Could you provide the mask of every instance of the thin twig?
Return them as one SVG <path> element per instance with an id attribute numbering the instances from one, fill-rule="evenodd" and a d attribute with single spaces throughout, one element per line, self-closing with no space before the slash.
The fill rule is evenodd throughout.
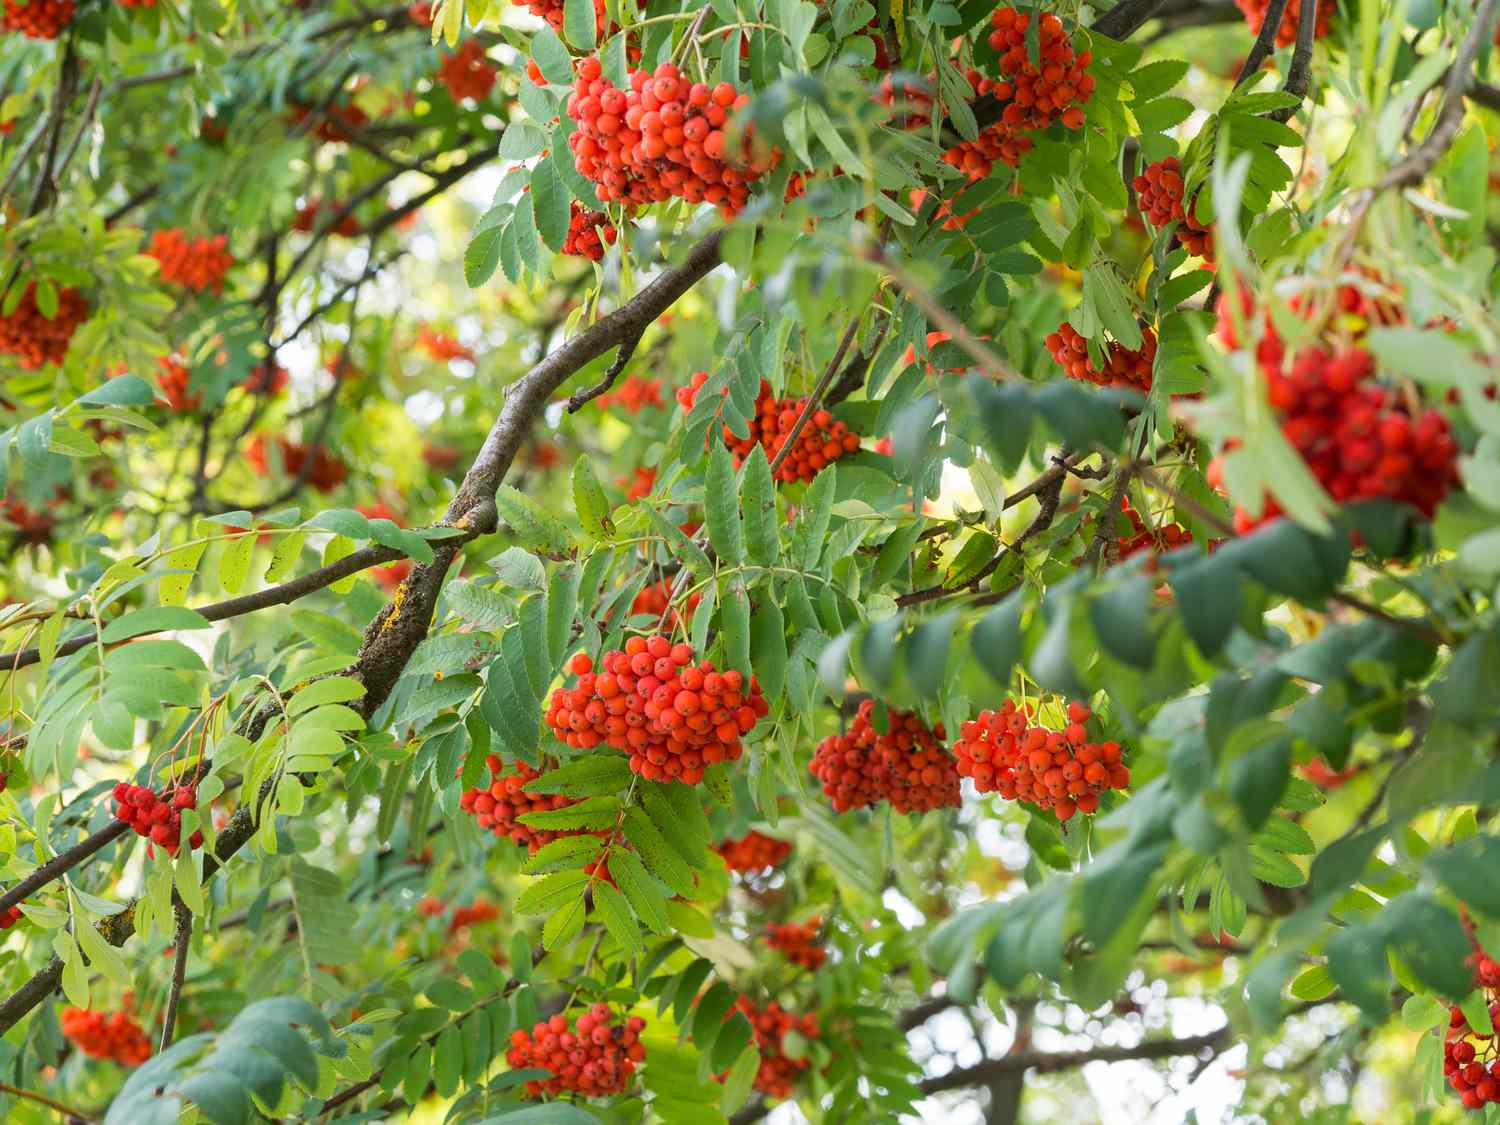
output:
<path id="1" fill-rule="evenodd" d="M 1259 70 L 1275 49 L 1275 39 L 1281 24 L 1288 0 L 1269 0 L 1259 31 L 1242 65 L 1235 82 L 1236 87 L 1242 85 Z M 1307 0 L 1303 8 L 1314 8 L 1317 0 Z"/>
<path id="2" fill-rule="evenodd" d="M 811 416 L 819 407 L 821 401 L 851 344 L 858 329 L 861 314 L 856 314 L 851 320 L 832 358 L 804 403 L 792 426 L 785 436 L 769 467 L 772 478 L 793 449 L 802 430 Z"/>
<path id="3" fill-rule="evenodd" d="M 887 271 L 911 301 L 921 308 L 924 314 L 972 357 L 985 374 L 998 381 L 1016 380 L 1021 377 L 987 344 L 974 335 L 957 317 L 928 294 L 924 287 L 909 275 L 904 268 L 893 261 L 878 244 L 872 244 L 867 253 L 868 257 Z"/>
<path id="4" fill-rule="evenodd" d="M 1297 35 L 1290 64 L 1283 85 L 1283 91 L 1299 98 L 1298 104 L 1271 111 L 1267 117 L 1283 124 L 1290 120 L 1308 94 L 1312 78 L 1312 59 L 1316 30 L 1317 10 L 1322 0 L 1306 0 L 1300 5 Z"/>
<path id="5" fill-rule="evenodd" d="M 62 1115 L 65 1121 L 88 1124 L 92 1119 L 77 1109 L 45 1095 L 14 1086 L 0 1081 L 0 1093 L 30 1101 L 47 1107 Z"/>
<path id="6" fill-rule="evenodd" d="M 621 342 L 617 355 L 602 378 L 592 386 L 569 397 L 566 410 L 571 414 L 577 412 L 590 401 L 607 393 L 628 364 L 641 340 L 643 332 L 631 335 Z"/>
<path id="7" fill-rule="evenodd" d="M 1468 31 L 1459 48 L 1454 64 L 1449 70 L 1444 90 L 1444 99 L 1436 122 L 1421 146 L 1400 163 L 1388 171 L 1378 184 L 1377 191 L 1419 183 L 1455 142 L 1464 113 L 1464 95 L 1472 80 L 1472 71 L 1479 52 L 1490 39 L 1494 26 L 1498 0 L 1480 0 Z"/>
<path id="8" fill-rule="evenodd" d="M 176 922 L 173 970 L 163 1021 L 158 1053 L 164 1052 L 172 1041 L 180 999 L 185 980 L 186 967 L 193 926 L 193 914 L 174 894 L 174 906 Z"/>

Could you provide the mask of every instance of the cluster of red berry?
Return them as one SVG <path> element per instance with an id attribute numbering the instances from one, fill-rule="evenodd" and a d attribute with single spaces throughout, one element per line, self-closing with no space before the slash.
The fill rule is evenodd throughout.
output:
<path id="1" fill-rule="evenodd" d="M 646 1022 L 638 1016 L 619 1021 L 602 1002 L 579 1014 L 571 1027 L 566 1016 L 560 1013 L 536 1024 L 530 1033 L 519 1029 L 512 1032 L 506 1058 L 511 1069 L 537 1067 L 551 1071 L 551 1078 L 526 1082 L 526 1094 L 534 1099 L 542 1094 L 558 1095 L 569 1092 L 592 1096 L 606 1096 L 624 1090 L 646 1053 L 639 1036 Z"/>
<path id="2" fill-rule="evenodd" d="M 121 782 L 114 787 L 113 795 L 116 802 L 115 817 L 129 825 L 137 835 L 150 839 L 154 845 L 161 845 L 169 855 L 175 856 L 181 844 L 181 811 L 196 808 L 197 796 L 193 786 L 178 785 L 171 791 L 170 798 L 157 795 L 150 787 Z M 204 843 L 202 831 L 194 831 L 188 839 L 189 849 L 196 849 Z"/>
<path id="3" fill-rule="evenodd" d="M 964 723 L 956 747 L 960 773 L 973 779 L 979 792 L 998 792 L 1003 799 L 1025 801 L 1053 811 L 1059 820 L 1068 820 L 1077 812 L 1090 814 L 1098 810 L 1100 795 L 1107 790 L 1127 788 L 1131 779 L 1117 742 L 1090 742 L 1085 725 L 1092 715 L 1085 703 L 1069 702 L 1067 709 L 1068 726 L 1062 732 L 1031 724 L 1031 708 L 1019 708 L 1009 699 L 999 710 L 982 711 L 974 720 Z"/>
<path id="4" fill-rule="evenodd" d="M 823 468 L 860 448 L 860 436 L 825 409 L 818 409 L 808 418 L 789 453 L 776 470 L 775 479 L 782 482 L 811 481 Z M 723 440 L 733 453 L 736 467 L 758 445 L 762 446 L 768 459 L 773 461 L 783 448 L 808 398 L 774 398 L 769 384 L 762 379 L 754 413 L 748 421 L 749 433 L 741 439 L 725 424 L 722 428 Z M 684 412 L 692 411 L 699 391 L 708 379 L 707 372 L 700 371 L 693 374 L 689 383 L 676 391 L 676 397 Z"/>
<path id="5" fill-rule="evenodd" d="M 822 920 L 816 917 L 803 924 L 788 923 L 780 924 L 774 923 L 768 926 L 766 936 L 767 945 L 781 952 L 788 960 L 809 970 L 818 970 L 827 958 L 827 952 L 820 943 L 819 936 Z"/>
<path id="6" fill-rule="evenodd" d="M 657 473 L 654 467 L 637 465 L 628 476 L 617 478 L 615 483 L 624 490 L 627 501 L 633 502 L 649 495 L 655 483 Z"/>
<path id="7" fill-rule="evenodd" d="M 308 202 L 299 208 L 294 217 L 291 227 L 294 232 L 311 233 L 318 224 L 318 217 L 324 206 L 323 202 L 315 199 Z M 351 211 L 338 220 L 331 229 L 331 233 L 347 237 L 351 237 L 358 234 L 360 229 L 359 223 Z M 330 209 L 336 211 L 341 208 L 335 204 Z"/>
<path id="8" fill-rule="evenodd" d="M 820 1032 L 816 1015 L 794 1016 L 773 1000 L 763 1009 L 741 994 L 735 1006 L 750 1022 L 760 1054 L 760 1065 L 753 1085 L 755 1089 L 770 1097 L 787 1098 L 791 1096 L 794 1083 L 800 1074 L 809 1068 L 811 1062 L 804 1056 L 793 1057 L 784 1052 L 783 1039 L 790 1032 L 796 1032 L 805 1039 L 815 1039 Z"/>
<path id="9" fill-rule="evenodd" d="M 977 206 L 962 214 L 957 214 L 949 202 L 936 196 L 934 219 L 941 220 L 941 228 L 945 230 L 962 230 L 971 218 L 979 212 L 981 207 Z M 923 189 L 912 189 L 907 196 L 913 212 L 920 211 L 931 193 Z"/>
<path id="10" fill-rule="evenodd" d="M 12 525 L 20 541 L 27 544 L 37 545 L 49 542 L 56 527 L 57 519 L 50 512 L 33 508 L 22 500 L 12 497 L 0 502 L 0 513 L 8 523 Z"/>
<path id="11" fill-rule="evenodd" d="M 1103 370 L 1094 366 L 1088 351 L 1087 340 L 1070 324 L 1065 322 L 1045 338 L 1045 346 L 1069 377 L 1101 386 L 1114 386 L 1148 393 L 1152 384 L 1152 374 L 1158 343 L 1155 332 L 1150 327 L 1142 329 L 1142 344 L 1138 351 L 1127 350 L 1120 342 L 1111 341 L 1107 350 L 1107 359 Z"/>
<path id="12" fill-rule="evenodd" d="M 89 315 L 89 306 L 78 289 L 69 287 L 57 289 L 58 308 L 52 317 L 45 316 L 38 307 L 35 298 L 36 282 L 27 285 L 14 309 L 8 314 L 0 314 L 0 354 L 14 355 L 22 368 L 35 369 L 47 364 L 61 365 L 65 359 L 74 331 Z"/>
<path id="13" fill-rule="evenodd" d="M 1184 199 L 1185 185 L 1179 160 L 1174 155 L 1147 165 L 1133 180 L 1132 185 L 1137 194 L 1138 206 L 1145 220 L 1158 229 L 1176 222 L 1175 239 L 1191 254 L 1211 263 L 1214 258 L 1213 230 L 1199 221 Z"/>
<path id="14" fill-rule="evenodd" d="M 941 743 L 946 734 L 941 723 L 930 731 L 915 713 L 887 709 L 887 732 L 879 733 L 872 722 L 875 702 L 868 698 L 863 701 L 847 733 L 827 737 L 817 746 L 809 768 L 838 812 L 873 806 L 886 799 L 899 813 L 919 813 L 960 804 L 960 784 L 957 764 Z"/>
<path id="15" fill-rule="evenodd" d="M 571 203 L 570 223 L 562 252 L 567 255 L 583 257 L 596 262 L 603 258 L 606 245 L 613 245 L 617 239 L 617 231 L 604 212 L 584 209 L 576 200 Z"/>
<path id="16" fill-rule="evenodd" d="M 315 489 L 327 493 L 344 483 L 348 474 L 347 466 L 321 446 L 311 447 L 280 436 L 276 440 L 283 469 L 288 475 L 299 476 L 305 463 L 311 459 L 306 479 Z M 267 475 L 271 468 L 268 444 L 263 435 L 257 434 L 251 437 L 245 447 L 246 461 L 258 475 Z"/>
<path id="17" fill-rule="evenodd" d="M 452 934 L 469 927 L 497 919 L 501 915 L 498 907 L 491 903 L 481 899 L 469 905 L 456 907 L 448 923 L 447 932 Z"/>
<path id="18" fill-rule="evenodd" d="M 75 0 L 4 0 L 3 18 L 0 18 L 0 30 L 20 33 L 30 38 L 56 40 L 71 22 L 75 11 Z"/>
<path id="19" fill-rule="evenodd" d="M 1469 1024 L 1461 1008 L 1455 1006 L 1450 1009 L 1450 1021 L 1443 1047 L 1443 1070 L 1451 1087 L 1459 1094 L 1464 1105 L 1470 1109 L 1482 1109 L 1487 1103 L 1500 1102 L 1500 1060 L 1497 1056 L 1494 1035 L 1477 1033 Z M 1500 1020 L 1500 1002 L 1490 1004 L 1492 1021 Z"/>
<path id="20" fill-rule="evenodd" d="M 1131 506 L 1128 499 L 1122 499 L 1122 512 L 1131 524 L 1132 532 L 1127 536 L 1118 537 L 1114 554 L 1119 561 L 1139 553 L 1148 551 L 1154 555 L 1169 552 L 1192 542 L 1192 535 L 1176 521 L 1155 526 L 1149 526 L 1138 511 Z"/>
<path id="21" fill-rule="evenodd" d="M 672 643 L 666 635 L 628 637 L 623 649 L 604 653 L 598 674 L 587 654 L 575 654 L 569 666 L 579 678 L 575 688 L 557 688 L 551 699 L 545 721 L 556 737 L 568 745 L 588 749 L 603 743 L 630 755 L 630 769 L 649 780 L 699 784 L 705 768 L 719 762 L 737 760 L 743 752 L 741 740 L 769 710 L 757 682 L 732 669 L 720 673 L 711 660 L 695 663 L 692 646 Z"/>
<path id="22" fill-rule="evenodd" d="M 663 615 L 667 615 L 668 622 L 674 626 L 680 625 L 685 617 L 690 617 L 701 601 L 701 595 L 695 591 L 686 600 L 685 613 L 680 613 L 675 605 L 668 613 L 672 592 L 671 581 L 664 579 L 659 582 L 647 585 L 633 599 L 630 612 L 632 616 L 643 615 L 660 619 Z"/>
<path id="23" fill-rule="evenodd" d="M 485 759 L 491 778 L 488 785 L 466 790 L 460 797 L 460 807 L 475 817 L 480 828 L 527 848 L 530 855 L 559 837 L 583 834 L 577 830 L 553 830 L 530 827 L 519 819 L 529 813 L 554 811 L 569 807 L 575 800 L 560 794 L 547 795 L 528 793 L 524 787 L 541 775 L 525 761 L 517 761 L 508 771 L 499 755 L 491 754 Z"/>
<path id="24" fill-rule="evenodd" d="M 512 2 L 525 7 L 535 16 L 546 21 L 560 36 L 564 34 L 564 16 L 565 4 L 560 0 L 512 0 Z M 596 26 L 602 29 L 606 28 L 606 13 L 604 0 L 594 0 L 595 18 Z M 599 35 L 601 41 L 606 38 L 607 32 Z"/>
<path id="25" fill-rule="evenodd" d="M 173 412 L 188 413 L 196 410 L 202 402 L 202 391 L 189 391 L 191 372 L 187 365 L 177 356 L 164 356 L 157 359 L 159 370 L 157 378 L 161 393 L 161 399 Z"/>
<path id="26" fill-rule="evenodd" d="M 600 408 L 611 409 L 618 406 L 634 416 L 647 407 L 662 408 L 665 404 L 661 396 L 662 384 L 661 379 L 649 379 L 631 375 L 597 400 Z"/>
<path id="27" fill-rule="evenodd" d="M 1086 119 L 1082 106 L 1091 98 L 1096 82 L 1087 70 L 1092 60 L 1090 51 L 1076 52 L 1062 22 L 1053 13 L 1041 14 L 1036 29 L 1031 27 L 1033 12 L 1004 7 L 992 11 L 989 44 L 998 54 L 998 77 L 992 79 L 971 71 L 969 81 L 979 94 L 1002 102 L 1001 118 L 983 129 L 975 140 L 963 142 L 945 154 L 945 161 L 975 181 L 990 174 L 997 159 L 1014 168 L 1033 144 L 1026 133 L 1046 129 L 1059 120 L 1069 129 L 1081 129 Z M 1034 43 L 1028 47 L 1028 39 L 1034 35 Z"/>
<path id="28" fill-rule="evenodd" d="M 472 362 L 476 360 L 475 352 L 447 333 L 424 326 L 418 332 L 417 346 L 433 359 L 444 362 L 456 359 Z"/>
<path id="29" fill-rule="evenodd" d="M 144 1063 L 151 1055 L 151 1045 L 144 1031 L 128 1013 L 121 1011 L 107 1014 L 71 1007 L 62 1010 L 60 1021 L 63 1034 L 88 1056 L 99 1059 L 109 1059 L 123 1066 L 133 1067 Z"/>
<path id="30" fill-rule="evenodd" d="M 281 393 L 289 386 L 290 376 L 289 370 L 279 364 L 269 363 L 255 365 L 240 386 L 249 393 L 273 396 Z"/>
<path id="31" fill-rule="evenodd" d="M 792 846 L 790 842 L 777 839 L 753 830 L 738 839 L 725 839 L 715 849 L 724 859 L 729 870 L 750 873 L 764 872 L 780 864 L 789 855 Z"/>
<path id="32" fill-rule="evenodd" d="M 1287 0 L 1276 35 L 1276 44 L 1280 47 L 1290 46 L 1296 39 L 1303 0 Z M 1235 0 L 1235 4 L 1243 14 L 1252 33 L 1258 35 L 1266 17 L 1271 0 Z M 1317 0 L 1314 35 L 1320 39 L 1328 33 L 1332 15 L 1337 6 L 1337 0 Z"/>
<path id="33" fill-rule="evenodd" d="M 774 156 L 754 153 L 748 133 L 738 152 L 731 151 L 725 129 L 728 118 L 750 100 L 727 81 L 714 86 L 690 82 L 673 63 L 662 63 L 653 71 L 631 70 L 628 90 L 619 89 L 603 76 L 599 59 L 587 57 L 578 61 L 575 87 L 567 102 L 567 114 L 580 126 L 569 139 L 579 173 L 598 185 L 600 199 L 646 205 L 679 196 L 691 203 L 711 202 L 729 217 L 741 210 L 749 198 L 749 186 L 774 164 Z"/>
<path id="34" fill-rule="evenodd" d="M 20 922 L 23 915 L 18 905 L 12 905 L 0 911 L 0 930 L 8 930 Z"/>
<path id="35" fill-rule="evenodd" d="M 1452 1006 L 1443 1044 L 1443 1069 L 1450 1085 L 1459 1095 L 1467 1109 L 1480 1109 L 1489 1103 L 1500 1103 L 1500 1047 L 1493 1033 L 1482 1033 L 1473 1029 L 1461 1007 Z M 1483 950 L 1474 938 L 1472 921 L 1461 907 L 1461 919 L 1474 947 L 1468 962 L 1474 969 L 1475 984 L 1484 994 L 1488 1002 L 1492 1025 L 1500 1024 L 1500 965 Z"/>
<path id="36" fill-rule="evenodd" d="M 439 64 L 438 78 L 447 88 L 454 101 L 469 99 L 482 102 L 490 93 L 498 77 L 498 67 L 489 61 L 485 46 L 475 38 L 465 39 L 456 51 L 444 55 Z"/>
<path id="37" fill-rule="evenodd" d="M 407 11 L 408 18 L 414 25 L 431 27 L 433 16 L 433 3 L 417 2 L 410 5 Z"/>
<path id="38" fill-rule="evenodd" d="M 319 115 L 317 123 L 312 130 L 312 135 L 322 141 L 331 143 L 346 142 L 352 134 L 362 131 L 369 123 L 369 115 L 357 105 L 351 103 L 330 105 L 317 111 Z M 300 127 L 315 111 L 312 107 L 300 104 L 292 106 L 288 113 L 289 124 Z"/>
<path id="39" fill-rule="evenodd" d="M 217 294 L 222 292 L 225 276 L 235 262 L 227 249 L 227 235 L 189 239 L 179 227 L 153 232 L 146 253 L 160 263 L 160 276 L 164 282 L 179 284 L 193 291 L 213 290 Z"/>
<path id="40" fill-rule="evenodd" d="M 1457 448 L 1445 416 L 1430 407 L 1415 416 L 1404 399 L 1373 383 L 1375 356 L 1357 343 L 1338 341 L 1306 345 L 1290 357 L 1267 312 L 1256 353 L 1270 403 L 1280 417 L 1282 432 L 1329 495 L 1338 503 L 1381 497 L 1409 504 L 1430 520 L 1447 493 L 1458 483 Z M 1281 514 L 1278 505 L 1268 497 L 1259 521 L 1242 509 L 1235 514 L 1235 529 L 1242 533 Z M 1218 335 L 1229 347 L 1237 346 L 1237 334 L 1227 296 L 1218 303 Z M 1364 312 L 1377 317 L 1381 310 L 1354 292 L 1359 311 L 1350 312 L 1341 293 L 1339 306 L 1365 322 Z M 1210 481 L 1217 484 L 1222 474 L 1217 462 L 1211 467 Z"/>

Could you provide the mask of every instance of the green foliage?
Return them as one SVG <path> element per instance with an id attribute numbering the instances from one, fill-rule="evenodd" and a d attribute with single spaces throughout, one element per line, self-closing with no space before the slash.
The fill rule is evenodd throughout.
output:
<path id="1" fill-rule="evenodd" d="M 8 564 L 0 575 L 0 893 L 20 914 L 0 935 L 5 1119 L 31 1125 L 62 1111 L 113 1122 L 359 1119 L 390 1112 L 509 1124 L 745 1121 L 788 1094 L 810 1120 L 891 1120 L 1006 1108 L 1001 1032 L 1059 1120 L 1101 1116 L 1077 1066 L 1093 1057 L 1166 1059 L 1247 1044 L 1235 1112 L 1262 1120 L 1343 1120 L 1343 1095 L 1390 1121 L 1459 1112 L 1441 1065 L 1450 1007 L 1486 1036 L 1493 1023 L 1475 952 L 1500 953 L 1497 837 L 1500 529 L 1492 53 L 1472 5 L 1343 5 L 1308 62 L 1283 47 L 1242 83 L 1222 75 L 1252 36 L 1162 7 L 1135 42 L 1115 42 L 1052 4 L 1094 87 L 1072 114 L 1018 128 L 988 5 L 747 0 L 698 8 L 561 0 L 543 20 L 494 0 L 439 0 L 428 14 L 355 5 L 157 3 L 80 5 L 55 43 L 9 31 L 0 102 L 0 527 Z M 669 151 L 605 177 L 574 157 L 642 120 L 587 118 L 572 87 L 590 57 L 617 89 L 665 64 L 747 96 L 710 140 L 692 96 L 668 148 L 723 156 L 749 188 L 738 215 L 708 206 Z M 550 1073 L 508 1063 L 513 1033 L 595 1004 L 644 1021 L 645 1060 L 612 1094 L 535 1099 Z M 1067 805 L 1014 800 L 1013 774 L 975 756 L 985 715 L 1009 702 L 1058 737 L 1015 758 Z M 128 1074 L 77 1039 L 63 1005 L 128 1015 L 162 1051 Z M 920 815 L 890 807 L 945 769 L 903 769 L 902 712 L 925 725 L 964 782 Z M 603 655 L 656 632 L 693 651 L 683 697 L 650 698 L 658 657 L 621 680 Z M 178 846 L 119 827 L 116 784 L 144 784 L 175 803 Z M 229 272 L 194 286 L 151 236 L 178 229 L 189 241 L 224 236 Z M 651 779 L 666 737 L 686 726 L 709 737 L 698 786 Z M 1137 172 L 1177 159 L 1181 213 L 1144 215 Z M 1077 803 L 1093 762 L 1061 746 L 1116 746 L 1127 774 Z M 935 1059 L 966 1022 L 990 1068 Z M 758 688 L 768 714 L 744 722 L 724 674 Z M 1443 93 L 1460 50 L 1477 71 L 1462 105 Z M 809 926 L 816 953 L 799 959 L 771 925 Z M 1028 60 L 1065 49 L 1031 24 L 1021 40 Z M 1207 1008 L 1226 1030 L 1167 1038 Z M 796 1028 L 767 1036 L 759 1017 L 780 1010 Z M 1330 358 L 1368 360 L 1356 381 Z"/>

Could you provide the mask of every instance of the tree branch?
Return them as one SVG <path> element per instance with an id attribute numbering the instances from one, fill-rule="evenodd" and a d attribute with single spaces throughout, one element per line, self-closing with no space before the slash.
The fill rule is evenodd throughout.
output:
<path id="1" fill-rule="evenodd" d="M 1311 65 L 1316 29 L 1318 3 L 1306 0 L 1300 5 L 1297 35 L 1290 64 L 1283 85 L 1283 91 L 1295 95 L 1299 100 L 1298 105 L 1284 107 L 1267 114 L 1268 118 L 1284 124 L 1290 120 L 1300 106 L 1300 101 L 1306 98 L 1311 85 L 1312 73 Z"/>
<path id="2" fill-rule="evenodd" d="M 164 1052 L 171 1043 L 175 1027 L 180 999 L 185 980 L 186 965 L 193 926 L 193 914 L 174 894 L 174 908 L 176 920 L 174 959 L 172 976 L 163 1019 L 163 1025 L 157 1053 Z"/>
<path id="3" fill-rule="evenodd" d="M 696 244 L 681 265 L 664 271 L 625 304 L 539 362 L 511 388 L 497 419 L 444 516 L 443 525 L 461 528 L 466 535 L 437 543 L 434 563 L 417 566 L 401 588 L 401 596 L 384 607 L 367 629 L 358 657 L 348 672 L 366 685 L 366 693 L 354 706 L 366 719 L 381 706 L 427 631 L 443 579 L 460 546 L 470 538 L 493 531 L 499 523 L 493 498 L 527 432 L 544 410 L 552 393 L 582 366 L 646 327 L 720 263 L 720 247 L 725 231 L 721 227 Z M 222 612 L 219 619 L 286 602 L 364 568 L 401 557 L 401 551 L 372 546 L 294 582 L 231 601 L 238 604 L 234 613 Z M 62 961 L 55 957 L 0 1004 L 0 1036 L 42 1002 L 61 983 Z M 254 813 L 259 801 L 245 801 L 217 838 L 213 854 L 205 860 L 203 882 L 207 886 L 220 868 L 252 838 L 259 826 Z M 123 912 L 101 922 L 98 929 L 109 943 L 119 947 L 134 934 L 134 903 Z M 272 713 L 264 709 L 249 720 L 247 738 L 256 739 Z M 308 588 L 287 597 L 288 589 L 304 585 Z M 253 599 L 264 599 L 264 604 L 246 605 Z"/>
<path id="4" fill-rule="evenodd" d="M 1164 4 L 1166 0 L 1121 0 L 1093 23 L 1090 30 L 1117 40 L 1124 40 L 1142 27 Z"/>
<path id="5" fill-rule="evenodd" d="M 1480 50 L 1489 42 L 1493 31 L 1498 0 L 1480 0 L 1468 31 L 1460 46 L 1454 63 L 1448 72 L 1444 90 L 1444 99 L 1437 120 L 1421 145 L 1403 161 L 1388 171 L 1378 184 L 1377 191 L 1408 186 L 1421 181 L 1455 141 L 1464 113 L 1464 93 L 1471 85 L 1473 67 Z"/>
<path id="6" fill-rule="evenodd" d="M 1281 24 L 1288 0 L 1269 0 L 1259 31 L 1234 83 L 1236 87 L 1242 85 L 1259 70 L 1275 49 L 1275 39 Z M 1307 6 L 1313 6 L 1316 0 L 1312 0 Z"/>
<path id="7" fill-rule="evenodd" d="M 772 477 L 793 449 L 801 432 L 812 415 L 818 408 L 822 398 L 844 358 L 857 332 L 861 314 L 857 313 L 851 320 L 834 354 L 814 388 L 807 398 L 789 431 L 785 436 L 769 467 Z"/>
<path id="8" fill-rule="evenodd" d="M 37 868 L 7 891 L 0 895 L 0 912 L 20 904 L 33 893 L 60 877 L 130 830 L 129 823 L 113 819 L 106 826 Z M 83 639 L 84 644 L 92 643 L 93 637 Z"/>
<path id="9" fill-rule="evenodd" d="M 999 1077 L 1032 1071 L 1050 1073 L 1077 1068 L 1092 1062 L 1111 1062 L 1161 1059 L 1222 1051 L 1232 1040 L 1231 1028 L 1227 1025 L 1212 1033 L 1176 1039 L 1148 1040 L 1131 1047 L 1101 1045 L 1083 1051 L 1067 1052 L 1018 1052 L 925 1080 L 920 1084 L 923 1093 L 929 1095 L 945 1091 L 986 1084 Z"/>
<path id="10" fill-rule="evenodd" d="M 995 572 L 1009 554 L 1020 549 L 1027 542 L 1050 526 L 1056 515 L 1062 486 L 1067 473 L 1066 462 L 1059 462 L 1038 477 L 1026 493 L 1038 495 L 1039 510 L 1037 515 L 1020 536 L 1001 550 L 972 577 L 959 586 L 951 587 L 941 584 L 909 592 L 896 598 L 896 605 L 902 608 L 960 594 L 968 591 L 977 592 L 980 583 Z M 1007 497 L 1001 510 L 1012 507 L 1012 497 Z M 1015 504 L 1025 498 L 1019 492 L 1015 498 Z"/>
<path id="11" fill-rule="evenodd" d="M 613 386 L 634 354 L 641 340 L 641 335 L 632 335 L 621 342 L 618 353 L 603 377 L 594 385 L 569 397 L 566 408 L 570 414 L 578 411 L 589 402 L 607 393 Z"/>

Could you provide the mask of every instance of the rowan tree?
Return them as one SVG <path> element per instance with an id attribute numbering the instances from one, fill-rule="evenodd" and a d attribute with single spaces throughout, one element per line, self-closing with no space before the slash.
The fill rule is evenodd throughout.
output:
<path id="1" fill-rule="evenodd" d="M 855 0 L 186 3 L 181 0 L 5 0 L 0 44 L 0 1113 L 15 1123 L 437 1120 L 506 1123 L 1273 1120 L 1500 1120 L 1500 617 L 1500 352 L 1493 196 L 1498 0 L 993 5 Z"/>

